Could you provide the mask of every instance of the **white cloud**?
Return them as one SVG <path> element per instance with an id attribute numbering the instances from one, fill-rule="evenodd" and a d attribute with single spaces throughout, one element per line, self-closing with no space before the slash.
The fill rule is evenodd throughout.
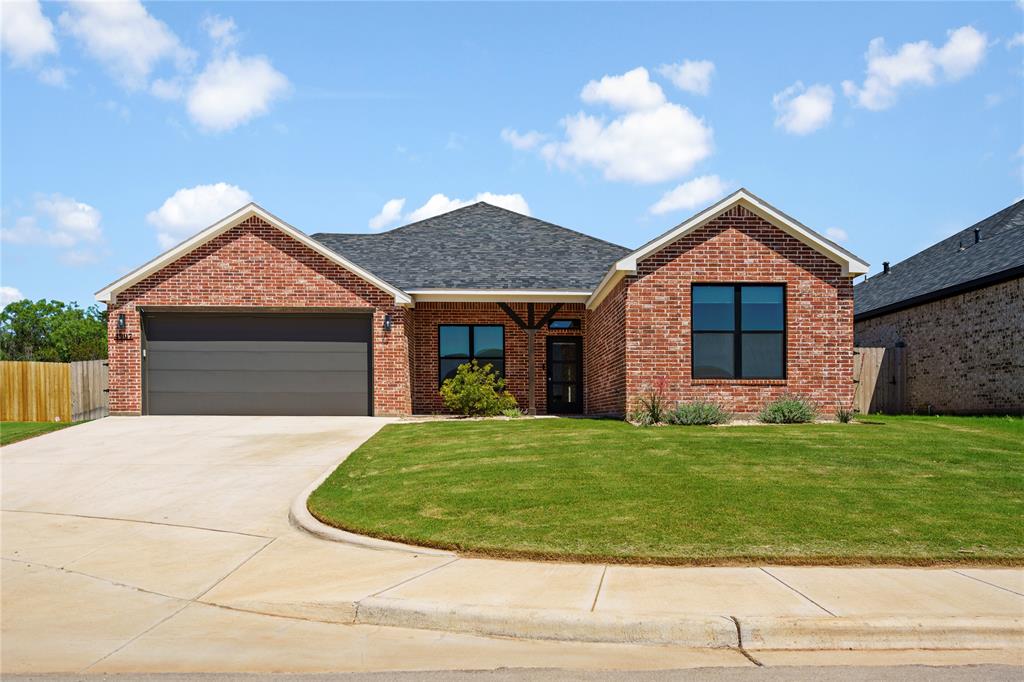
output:
<path id="1" fill-rule="evenodd" d="M 1024 33 L 1016 33 L 1007 41 L 1006 45 L 1007 49 L 1011 49 L 1020 46 L 1024 45 Z"/>
<path id="2" fill-rule="evenodd" d="M 40 195 L 35 198 L 32 214 L 19 216 L 12 227 L 4 227 L 0 232 L 3 241 L 19 244 L 39 244 L 57 247 L 71 247 L 83 242 L 96 242 L 102 237 L 101 214 L 96 208 L 57 193 L 49 195 Z"/>
<path id="3" fill-rule="evenodd" d="M 780 127 L 792 134 L 805 135 L 815 131 L 826 125 L 830 121 L 833 112 L 834 92 L 830 85 L 816 84 L 806 88 L 802 82 L 798 81 L 772 97 L 772 103 L 777 113 L 774 126 Z"/>
<path id="4" fill-rule="evenodd" d="M 524 133 L 520 133 L 514 129 L 508 128 L 504 128 L 500 134 L 502 139 L 516 149 L 521 150 L 529 150 L 535 148 L 546 139 L 545 135 L 537 131 L 532 130 Z"/>
<path id="5" fill-rule="evenodd" d="M 238 42 L 237 31 L 237 27 L 232 17 L 223 17 L 216 15 L 209 15 L 202 20 L 201 26 L 207 33 L 214 42 L 217 49 L 224 50 L 231 48 Z"/>
<path id="6" fill-rule="evenodd" d="M 604 103 L 614 108 L 628 111 L 653 109 L 665 103 L 665 96 L 660 86 L 650 80 L 648 72 L 644 67 L 638 67 L 622 75 L 614 76 L 605 75 L 598 81 L 590 81 L 583 88 L 580 96 L 583 101 L 591 104 Z"/>
<path id="7" fill-rule="evenodd" d="M 730 186 L 717 175 L 709 175 L 694 178 L 665 193 L 660 200 L 650 207 L 650 212 L 654 214 L 662 214 L 680 210 L 691 210 L 698 207 L 709 205 L 726 194 Z"/>
<path id="8" fill-rule="evenodd" d="M 396 198 L 388 201 L 384 204 L 380 212 L 369 221 L 369 227 L 374 230 L 378 230 L 394 223 L 401 217 L 401 213 L 405 204 L 405 198 Z"/>
<path id="9" fill-rule="evenodd" d="M 9 304 L 24 299 L 25 297 L 19 289 L 9 286 L 0 286 L 0 308 L 4 307 Z"/>
<path id="10" fill-rule="evenodd" d="M 216 58 L 207 64 L 188 94 L 187 109 L 191 119 L 206 131 L 217 132 L 229 130 L 267 112 L 272 101 L 284 95 L 291 88 L 288 79 L 273 67 L 265 56 L 241 57 L 234 53 L 222 57 Z"/>
<path id="11" fill-rule="evenodd" d="M 150 86 L 150 94 L 160 99 L 171 101 L 180 99 L 183 95 L 183 85 L 180 78 L 172 78 L 168 79 L 155 79 Z"/>
<path id="12" fill-rule="evenodd" d="M 38 0 L 20 0 L 14 1 L 4 0 L 0 5 L 0 41 L 3 50 L 10 58 L 13 66 L 31 66 L 42 57 L 58 53 L 58 47 L 53 30 L 53 24 L 42 12 L 41 6 Z"/>
<path id="13" fill-rule="evenodd" d="M 150 212 L 146 217 L 147 222 L 158 230 L 158 242 L 162 248 L 169 248 L 200 230 L 209 226 L 251 201 L 252 197 L 248 192 L 236 186 L 223 182 L 214 184 L 200 185 L 194 187 L 180 189 L 165 201 L 159 209 Z"/>
<path id="14" fill-rule="evenodd" d="M 39 80 L 44 84 L 56 87 L 67 87 L 67 73 L 65 69 L 58 67 L 48 67 L 39 71 L 38 76 Z"/>
<path id="15" fill-rule="evenodd" d="M 563 168 L 578 164 L 586 164 L 602 169 L 605 179 L 647 183 L 662 182 L 687 173 L 700 161 L 710 156 L 713 146 L 713 132 L 704 122 L 683 106 L 672 103 L 666 103 L 654 109 L 633 112 L 608 122 L 581 112 L 563 119 L 566 135 L 565 141 L 548 143 L 541 149 L 543 157 Z"/>
<path id="16" fill-rule="evenodd" d="M 525 215 L 530 215 L 530 209 L 524 197 L 520 194 L 495 194 L 488 192 L 478 193 L 472 200 L 465 201 L 455 198 L 450 198 L 443 194 L 439 193 L 433 195 L 421 206 L 405 216 L 405 222 L 409 223 L 419 221 L 473 204 L 481 201 Z"/>
<path id="17" fill-rule="evenodd" d="M 849 237 L 847 232 L 841 228 L 835 227 L 831 227 L 825 230 L 825 236 L 829 239 L 836 242 L 842 242 L 848 240 Z"/>
<path id="18" fill-rule="evenodd" d="M 669 79 L 677 87 L 681 90 L 701 95 L 707 95 L 710 90 L 711 79 L 715 68 L 714 62 L 706 60 L 693 61 L 685 59 L 682 63 L 662 65 L 658 70 L 661 75 Z"/>
<path id="19" fill-rule="evenodd" d="M 875 38 L 870 43 L 866 54 L 867 66 L 867 75 L 862 86 L 857 86 L 853 81 L 844 81 L 842 85 L 844 93 L 862 107 L 872 110 L 882 110 L 890 107 L 896 102 L 900 88 L 913 85 L 930 86 L 937 84 L 939 72 L 950 82 L 962 79 L 976 70 L 984 58 L 987 47 L 986 36 L 971 26 L 964 26 L 948 32 L 947 42 L 941 48 L 935 48 L 928 40 L 903 44 L 896 52 L 890 53 L 886 50 L 883 38 Z"/>
<path id="20" fill-rule="evenodd" d="M 131 90 L 141 89 L 145 86 L 150 74 L 160 61 L 172 60 L 178 70 L 188 70 L 195 57 L 194 52 L 184 47 L 176 36 L 165 23 L 154 18 L 138 0 L 124 0 L 116 2 L 92 2 L 85 0 L 73 0 L 59 18 L 60 26 L 78 39 L 87 52 L 105 65 L 114 78 L 124 87 Z"/>

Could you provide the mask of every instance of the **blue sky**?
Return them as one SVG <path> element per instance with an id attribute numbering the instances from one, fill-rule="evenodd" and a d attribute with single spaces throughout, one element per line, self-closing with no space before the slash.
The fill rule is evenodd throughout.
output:
<path id="1" fill-rule="evenodd" d="M 3 5 L 2 182 L 2 281 L 4 297 L 53 298 L 91 303 L 94 291 L 251 198 L 305 232 L 383 229 L 482 197 L 633 248 L 738 186 L 747 188 L 871 262 L 876 271 L 1024 196 L 1024 13 L 1020 3 L 412 4 L 281 3 L 4 3 Z"/>

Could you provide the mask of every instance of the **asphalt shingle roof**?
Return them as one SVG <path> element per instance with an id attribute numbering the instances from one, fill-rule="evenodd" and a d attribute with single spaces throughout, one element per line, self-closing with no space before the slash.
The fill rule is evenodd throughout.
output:
<path id="1" fill-rule="evenodd" d="M 966 285 L 975 280 L 996 276 L 1007 271 L 1024 266 L 1024 199 L 910 257 L 890 267 L 890 272 L 877 274 L 854 287 L 854 311 L 857 316 L 942 291 L 951 287 Z M 975 244 L 974 229 L 979 228 L 981 241 Z"/>
<path id="2" fill-rule="evenodd" d="M 485 203 L 478 203 L 382 233 L 360 234 L 316 233 L 311 237 L 359 266 L 404 290 L 427 289 L 518 289 L 593 290 L 614 262 L 629 253 L 629 249 L 556 225 Z"/>

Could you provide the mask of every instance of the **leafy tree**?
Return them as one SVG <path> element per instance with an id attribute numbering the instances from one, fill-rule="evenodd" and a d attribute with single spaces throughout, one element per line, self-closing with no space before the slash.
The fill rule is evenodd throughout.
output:
<path id="1" fill-rule="evenodd" d="M 7 360 L 26 360 L 66 362 L 107 358 L 107 314 L 94 305 L 83 309 L 73 302 L 69 304 L 58 301 L 42 299 L 38 301 L 23 300 L 8 304 L 0 313 L 0 358 Z"/>

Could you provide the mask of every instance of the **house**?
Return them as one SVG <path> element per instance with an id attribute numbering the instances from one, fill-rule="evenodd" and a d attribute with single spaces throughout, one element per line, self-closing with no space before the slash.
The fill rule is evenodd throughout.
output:
<path id="1" fill-rule="evenodd" d="M 905 409 L 920 412 L 1021 414 L 1024 410 L 1024 201 L 1020 201 L 890 267 L 886 262 L 882 272 L 855 286 L 855 335 L 857 346 L 902 347 L 905 358 Z"/>
<path id="2" fill-rule="evenodd" d="M 539 413 L 623 415 L 639 396 L 656 388 L 670 401 L 712 399 L 737 412 L 752 412 L 783 393 L 803 394 L 828 411 L 852 403 L 853 307 L 852 278 L 868 269 L 863 261 L 747 191 L 741 189 L 634 251 L 558 226 L 481 202 L 381 234 L 305 234 L 253 203 L 246 206 L 96 293 L 109 306 L 110 405 L 113 414 L 307 414 L 402 415 L 443 411 L 437 388 L 459 365 L 473 359 L 496 366 L 521 406 Z"/>

